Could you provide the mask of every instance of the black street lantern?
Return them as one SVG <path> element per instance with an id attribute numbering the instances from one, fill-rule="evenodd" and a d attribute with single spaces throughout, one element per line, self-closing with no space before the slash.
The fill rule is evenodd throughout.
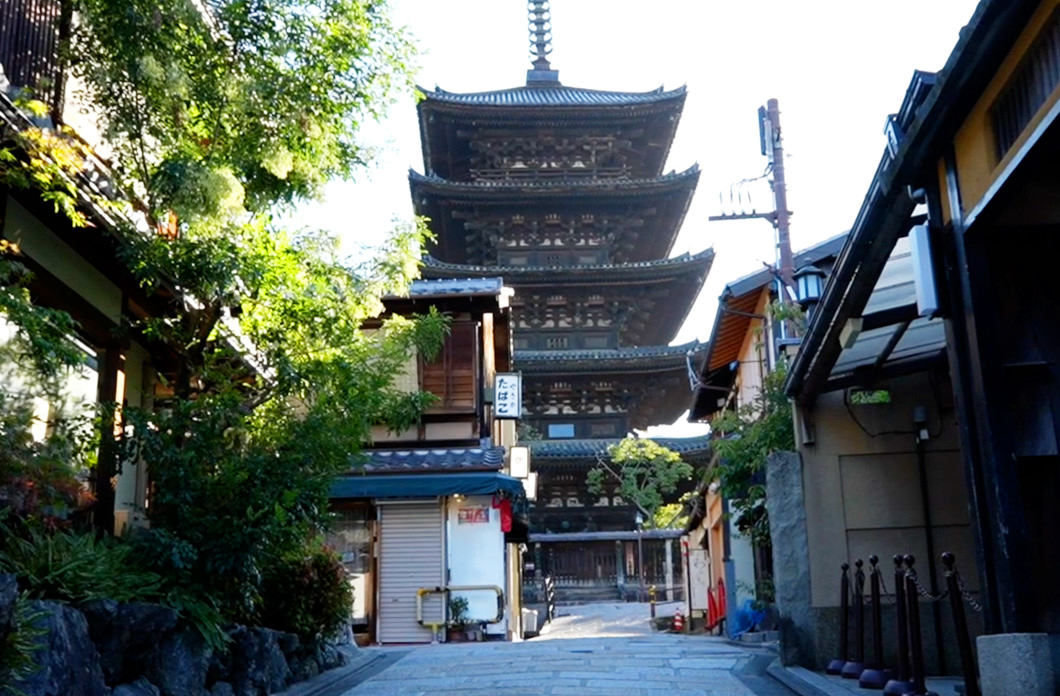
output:
<path id="1" fill-rule="evenodd" d="M 819 301 L 823 292 L 824 280 L 826 276 L 824 271 L 814 265 L 806 265 L 797 270 L 793 276 L 796 286 L 796 293 L 799 304 L 806 311 Z"/>

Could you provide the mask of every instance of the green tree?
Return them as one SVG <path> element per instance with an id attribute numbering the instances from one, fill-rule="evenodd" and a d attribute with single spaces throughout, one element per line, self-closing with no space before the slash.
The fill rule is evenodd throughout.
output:
<path id="1" fill-rule="evenodd" d="M 658 511 L 677 490 L 681 482 L 689 480 L 693 471 L 692 467 L 681 459 L 679 454 L 649 439 L 627 437 L 608 448 L 607 457 L 598 456 L 597 465 L 587 473 L 587 483 L 589 490 L 595 495 L 604 494 L 609 488 L 607 481 L 617 484 L 617 490 L 624 500 L 634 504 L 644 515 L 645 523 L 649 526 L 655 526 Z"/>
<path id="2" fill-rule="evenodd" d="M 227 617 L 250 621 L 259 617 L 263 579 L 277 563 L 293 557 L 328 522 L 327 491 L 335 474 L 348 468 L 379 422 L 400 430 L 416 420 L 431 397 L 395 390 L 392 381 L 413 354 L 437 351 L 449 325 L 437 312 L 413 319 L 391 318 L 370 336 L 360 329 L 382 310 L 381 295 L 403 292 L 416 273 L 425 229 L 421 222 L 397 225 L 375 258 L 356 264 L 340 256 L 337 238 L 320 232 L 286 228 L 280 221 L 299 203 L 316 198 L 330 179 L 351 177 L 373 154 L 357 138 L 363 121 L 381 116 L 396 96 L 411 87 L 412 45 L 391 22 L 386 2 L 374 0 L 128 0 L 63 0 L 64 17 L 75 17 L 64 40 L 67 69 L 83 87 L 83 99 L 99 122 L 110 153 L 110 198 L 71 185 L 87 158 L 70 132 L 27 127 L 0 143 L 0 182 L 34 189 L 77 224 L 85 224 L 87 209 L 119 239 L 123 261 L 169 310 L 131 328 L 134 337 L 167 356 L 170 396 L 156 412 L 125 410 L 120 461 L 147 461 L 152 482 L 151 531 L 142 543 L 141 561 L 212 597 Z M 18 325 L 39 368 L 48 368 L 49 347 L 76 327 L 35 307 L 11 264 L 0 267 L 0 310 Z M 41 321 L 58 328 L 45 335 Z"/>
<path id="3" fill-rule="evenodd" d="M 739 530 L 750 535 L 753 543 L 760 548 L 768 548 L 770 543 L 769 522 L 765 504 L 766 492 L 763 477 L 767 457 L 774 452 L 793 450 L 795 445 L 791 406 L 783 391 L 787 369 L 781 364 L 765 377 L 763 384 L 751 401 L 735 409 L 722 413 L 712 423 L 712 429 L 717 436 L 714 446 L 719 462 L 715 470 L 722 495 L 732 501 L 737 518 L 736 523 Z"/>

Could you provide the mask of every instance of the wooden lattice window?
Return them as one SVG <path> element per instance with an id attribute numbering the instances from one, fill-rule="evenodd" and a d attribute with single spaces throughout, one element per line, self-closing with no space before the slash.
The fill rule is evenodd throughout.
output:
<path id="1" fill-rule="evenodd" d="M 430 412 L 474 412 L 477 405 L 477 379 L 479 359 L 479 351 L 477 325 L 470 323 L 456 323 L 451 328 L 451 332 L 439 354 L 434 361 L 420 360 L 421 388 L 439 398 L 438 402 L 431 407 Z"/>
<path id="2" fill-rule="evenodd" d="M 994 105 L 992 113 L 999 157 L 1003 157 L 1060 83 L 1060 11 L 1054 13 L 1027 53 L 1022 63 Z"/>

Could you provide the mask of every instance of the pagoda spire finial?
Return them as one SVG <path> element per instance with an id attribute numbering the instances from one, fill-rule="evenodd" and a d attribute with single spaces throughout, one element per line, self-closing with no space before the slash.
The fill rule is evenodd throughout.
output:
<path id="1" fill-rule="evenodd" d="M 552 70 L 547 57 L 552 52 L 551 18 L 548 0 L 528 0 L 530 54 L 533 59 L 533 68 L 527 72 L 527 83 L 551 83 L 558 84 L 558 71 Z"/>

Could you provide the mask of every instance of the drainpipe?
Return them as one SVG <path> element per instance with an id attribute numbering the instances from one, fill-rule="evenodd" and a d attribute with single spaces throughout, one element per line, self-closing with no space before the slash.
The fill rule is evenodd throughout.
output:
<path id="1" fill-rule="evenodd" d="M 922 406 L 915 406 L 913 419 L 916 430 L 915 440 L 920 490 L 927 548 L 930 591 L 935 596 L 939 595 L 933 527 L 930 506 L 926 462 L 925 442 L 928 438 L 927 419 L 926 409 Z M 931 602 L 939 673 L 947 674 L 943 642 L 941 611 L 939 602 Z"/>

